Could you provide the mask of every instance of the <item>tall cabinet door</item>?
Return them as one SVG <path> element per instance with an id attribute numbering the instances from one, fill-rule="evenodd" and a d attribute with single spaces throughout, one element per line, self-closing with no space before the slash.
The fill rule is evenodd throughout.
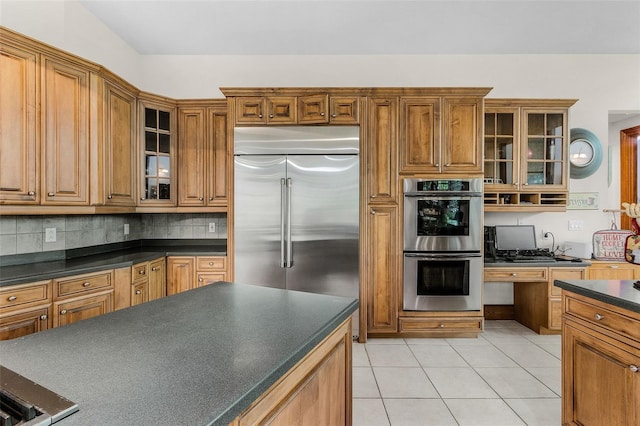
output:
<path id="1" fill-rule="evenodd" d="M 44 178 L 42 204 L 53 205 L 83 205 L 88 204 L 88 185 L 89 109 L 89 72 L 64 61 L 43 57 L 42 96 L 42 121 Z"/>
<path id="2" fill-rule="evenodd" d="M 0 203 L 13 204 L 37 204 L 40 196 L 38 189 L 39 166 L 37 148 L 37 123 L 36 116 L 37 92 L 36 69 L 38 65 L 38 58 L 36 54 L 9 45 L 4 43 L 0 43 L 0 111 L 0 170 Z"/>
<path id="3" fill-rule="evenodd" d="M 397 332 L 398 324 L 398 308 L 399 262 L 402 251 L 397 242 L 397 236 L 399 231 L 397 207 L 381 207 L 376 206 L 368 208 L 370 215 L 367 227 L 367 242 L 366 255 L 368 268 L 366 272 L 366 279 L 368 302 L 368 333 L 379 333 Z"/>
<path id="4" fill-rule="evenodd" d="M 483 98 L 467 97 L 444 97 L 443 102 L 444 126 L 443 125 L 442 171 L 446 173 L 460 172 L 469 173 L 483 173 L 483 151 L 481 127 L 483 116 Z"/>
<path id="5" fill-rule="evenodd" d="M 208 152 L 209 169 L 207 173 L 208 185 L 208 205 L 216 205 L 227 206 L 228 202 L 227 188 L 228 182 L 228 174 L 232 169 L 231 163 L 232 153 L 229 147 L 227 132 L 227 108 L 225 102 L 221 106 L 208 108 L 208 126 L 207 131 L 211 146 Z"/>
<path id="6" fill-rule="evenodd" d="M 135 138 L 136 126 L 136 100 L 134 95 L 106 81 L 104 86 L 105 90 L 104 128 L 105 134 L 105 197 L 104 204 L 109 205 L 134 206 L 136 202 L 135 190 L 136 186 L 136 143 Z"/>
<path id="7" fill-rule="evenodd" d="M 401 98 L 400 111 L 400 173 L 439 173 L 440 169 L 440 98 L 421 97 L 419 98 Z"/>
<path id="8" fill-rule="evenodd" d="M 371 97 L 369 101 L 369 117 L 367 142 L 368 146 L 364 150 L 367 157 L 368 169 L 366 186 L 368 202 L 383 203 L 397 203 L 397 127 L 396 123 L 397 117 L 398 101 L 396 97 L 381 98 Z"/>
<path id="9" fill-rule="evenodd" d="M 178 160 L 180 164 L 179 171 L 179 205 L 206 206 L 205 192 L 206 168 L 207 155 L 208 151 L 206 137 L 206 108 L 180 108 L 179 113 L 179 137 Z"/>

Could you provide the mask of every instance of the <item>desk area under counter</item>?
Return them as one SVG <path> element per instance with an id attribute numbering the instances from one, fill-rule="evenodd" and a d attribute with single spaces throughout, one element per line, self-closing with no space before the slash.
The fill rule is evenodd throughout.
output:
<path id="1" fill-rule="evenodd" d="M 555 279 L 586 279 L 586 270 L 590 263 L 585 261 L 574 262 L 570 261 L 551 261 L 546 263 L 526 264 L 518 264 L 502 261 L 493 261 L 489 258 L 484 261 L 484 283 L 513 283 L 513 313 L 515 320 L 540 334 L 559 334 L 561 330 L 561 291 L 553 285 Z M 490 314 L 490 305 L 485 305 L 485 318 Z"/>

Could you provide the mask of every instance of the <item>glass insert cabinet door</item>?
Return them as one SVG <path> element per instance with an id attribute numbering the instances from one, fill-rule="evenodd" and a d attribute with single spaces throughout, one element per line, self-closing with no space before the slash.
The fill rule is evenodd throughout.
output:
<path id="1" fill-rule="evenodd" d="M 521 179 L 523 187 L 540 186 L 562 186 L 566 180 L 565 159 L 565 153 L 567 142 L 566 114 L 553 112 L 525 112 L 526 132 L 521 159 L 523 165 Z"/>
<path id="2" fill-rule="evenodd" d="M 485 187 L 517 187 L 519 183 L 519 166 L 518 125 L 518 110 L 505 110 L 486 111 L 484 117 L 484 181 Z"/>
<path id="3" fill-rule="evenodd" d="M 171 202 L 173 198 L 172 186 L 173 178 L 173 137 L 174 125 L 171 111 L 145 106 L 143 110 L 144 127 L 143 173 L 143 191 L 141 195 L 141 201 L 152 201 Z"/>

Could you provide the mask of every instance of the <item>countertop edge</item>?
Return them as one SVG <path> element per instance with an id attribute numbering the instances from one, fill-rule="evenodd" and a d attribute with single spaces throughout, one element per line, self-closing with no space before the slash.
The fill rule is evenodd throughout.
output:
<path id="1" fill-rule="evenodd" d="M 618 289 L 624 286 L 625 288 L 630 287 L 633 291 L 637 291 L 638 295 L 638 300 L 640 300 L 640 292 L 632 288 L 634 280 L 589 280 L 577 281 L 555 280 L 554 285 L 562 289 L 606 303 L 634 312 L 640 313 L 640 303 L 617 295 L 611 294 L 605 291 L 590 288 L 586 285 L 596 285 L 599 283 L 607 283 L 617 283 Z"/>

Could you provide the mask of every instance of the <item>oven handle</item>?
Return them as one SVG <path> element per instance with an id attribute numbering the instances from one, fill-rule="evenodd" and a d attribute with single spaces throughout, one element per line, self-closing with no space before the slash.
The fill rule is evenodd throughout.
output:
<path id="1" fill-rule="evenodd" d="M 441 254 L 437 253 L 431 253 L 427 254 L 423 253 L 404 253 L 404 257 L 427 259 L 437 259 L 456 258 L 454 259 L 461 258 L 471 258 L 482 257 L 482 254 L 478 253 L 445 253 Z"/>
<path id="2" fill-rule="evenodd" d="M 404 193 L 404 197 L 409 198 L 435 199 L 463 199 L 480 198 L 484 195 L 481 193 L 454 193 L 450 192 L 446 193 L 423 193 L 410 192 L 408 193 Z"/>

